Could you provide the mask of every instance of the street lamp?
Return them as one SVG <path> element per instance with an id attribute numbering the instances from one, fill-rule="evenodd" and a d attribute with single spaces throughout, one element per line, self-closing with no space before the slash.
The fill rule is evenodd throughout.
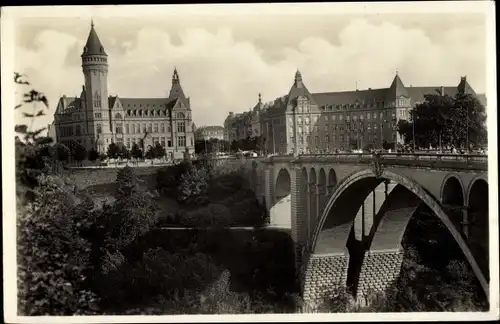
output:
<path id="1" fill-rule="evenodd" d="M 416 143 L 415 134 L 415 119 L 416 113 L 415 115 L 414 110 L 412 110 L 412 125 L 413 125 L 412 129 L 413 145 L 413 151 L 415 152 Z"/>

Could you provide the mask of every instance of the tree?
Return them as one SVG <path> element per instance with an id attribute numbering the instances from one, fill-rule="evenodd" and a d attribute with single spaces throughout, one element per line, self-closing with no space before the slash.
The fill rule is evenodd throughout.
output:
<path id="1" fill-rule="evenodd" d="M 92 148 L 88 153 L 88 158 L 91 162 L 95 162 L 99 157 L 99 155 L 98 151 L 94 148 Z"/>
<path id="2" fill-rule="evenodd" d="M 120 152 L 120 147 L 119 149 L 118 145 L 113 142 L 108 146 L 107 155 L 108 157 L 112 159 L 116 159 L 118 156 Z"/>
<path id="3" fill-rule="evenodd" d="M 51 149 L 52 153 L 51 154 L 54 159 L 61 162 L 67 162 L 69 158 L 70 154 L 70 149 L 65 145 L 60 143 L 56 143 Z"/>
<path id="4" fill-rule="evenodd" d="M 230 147 L 231 151 L 238 151 L 240 148 L 240 143 L 238 141 L 234 140 L 231 143 Z"/>
<path id="5" fill-rule="evenodd" d="M 438 147 L 453 146 L 458 147 L 467 145 L 467 137 L 469 144 L 482 145 L 486 143 L 487 133 L 485 126 L 486 115 L 484 106 L 478 100 L 475 96 L 469 94 L 459 93 L 454 97 L 443 95 L 431 94 L 425 95 L 425 101 L 414 108 L 410 116 L 410 120 L 406 122 L 401 120 L 398 124 L 398 131 L 404 138 L 406 143 L 412 143 L 415 139 L 416 146 L 429 147 L 429 146 Z M 416 136 L 413 140 L 413 132 Z"/>
<path id="6" fill-rule="evenodd" d="M 118 147 L 120 150 L 118 155 L 122 158 L 125 159 L 129 159 L 131 155 L 130 151 L 128 150 L 126 146 L 122 145 Z"/>
<path id="7" fill-rule="evenodd" d="M 143 154 L 143 153 L 138 144 L 134 143 L 132 147 L 130 152 L 132 157 L 137 159 L 142 158 Z"/>
<path id="8" fill-rule="evenodd" d="M 155 152 L 156 154 L 154 147 L 150 146 L 149 146 L 147 151 L 146 154 L 146 158 L 149 159 L 154 159 L 156 157 Z"/>
<path id="9" fill-rule="evenodd" d="M 161 158 L 165 157 L 166 153 L 165 149 L 161 144 L 157 143 L 156 144 L 154 147 L 155 157 L 161 159 Z"/>
<path id="10" fill-rule="evenodd" d="M 78 162 L 80 162 L 84 160 L 86 158 L 87 154 L 85 147 L 81 144 L 75 141 L 72 141 L 70 151 L 71 149 L 70 155 L 71 153 L 72 158 Z"/>

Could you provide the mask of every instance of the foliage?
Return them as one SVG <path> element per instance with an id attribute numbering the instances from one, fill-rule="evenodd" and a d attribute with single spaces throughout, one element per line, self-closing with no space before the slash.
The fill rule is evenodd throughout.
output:
<path id="1" fill-rule="evenodd" d="M 107 157 L 111 158 L 109 159 L 114 159 L 118 158 L 120 152 L 120 148 L 116 143 L 112 142 L 113 143 L 109 144 L 107 151 Z"/>
<path id="2" fill-rule="evenodd" d="M 137 159 L 142 158 L 143 154 L 143 153 L 138 144 L 134 143 L 132 146 L 130 153 L 132 157 Z"/>
<path id="3" fill-rule="evenodd" d="M 416 147 L 427 147 L 431 146 L 436 147 L 443 146 L 466 147 L 467 137 L 469 144 L 477 146 L 485 145 L 487 138 L 487 132 L 485 126 L 486 115 L 485 108 L 476 97 L 470 94 L 458 93 L 454 98 L 447 95 L 443 96 L 431 94 L 425 96 L 425 101 L 415 107 L 412 111 L 409 121 L 400 121 L 398 125 L 398 131 L 405 139 L 406 143 L 413 143 L 413 133 L 415 133 Z"/>
<path id="4" fill-rule="evenodd" d="M 145 158 L 146 157 L 148 159 L 154 159 L 156 157 L 156 153 L 154 147 L 150 146 L 149 146 L 146 152 Z"/>
<path id="5" fill-rule="evenodd" d="M 70 147 L 70 154 L 76 161 L 80 162 L 84 160 L 86 158 L 87 154 L 85 147 L 82 144 L 75 141 L 72 141 Z"/>
<path id="6" fill-rule="evenodd" d="M 187 172 L 181 175 L 178 189 L 180 202 L 193 206 L 198 205 L 206 201 L 206 199 L 203 199 L 207 192 L 209 178 L 209 174 L 205 168 L 198 168 L 191 166 L 187 171 Z"/>
<path id="7" fill-rule="evenodd" d="M 88 222 L 88 215 L 93 203 L 86 198 L 82 201 L 73 195 L 63 180 L 57 177 L 40 175 L 39 180 L 39 186 L 35 189 L 36 197 L 32 203 L 28 203 L 18 214 L 18 275 L 19 287 L 18 296 L 20 313 L 24 315 L 60 315 L 93 314 L 96 308 L 96 295 L 85 287 L 86 273 L 89 269 L 90 243 L 79 235 Z"/>
<path id="8" fill-rule="evenodd" d="M 157 143 L 156 143 L 154 147 L 154 154 L 155 158 L 160 158 L 158 159 L 164 158 L 166 154 L 166 150 L 165 149 L 161 144 Z"/>
<path id="9" fill-rule="evenodd" d="M 89 150 L 88 155 L 88 159 L 93 162 L 96 161 L 99 157 L 99 153 L 95 148 L 91 148 L 93 149 Z"/>
<path id="10" fill-rule="evenodd" d="M 231 225 L 231 217 L 230 210 L 223 205 L 219 204 L 211 204 L 206 207 L 187 212 L 181 216 L 180 220 L 180 224 L 187 227 L 226 227 Z"/>
<path id="11" fill-rule="evenodd" d="M 178 190 L 179 186 L 178 185 L 181 181 L 181 177 L 186 173 L 187 173 L 191 166 L 189 163 L 181 163 L 175 165 L 164 167 L 159 168 L 156 174 L 156 186 L 157 190 L 164 195 L 168 196 L 174 199 L 178 200 L 179 194 Z"/>
<path id="12" fill-rule="evenodd" d="M 124 159 L 129 159 L 131 157 L 131 153 L 130 152 L 127 148 L 126 146 L 122 145 L 118 148 L 120 149 L 118 155 L 120 157 Z"/>

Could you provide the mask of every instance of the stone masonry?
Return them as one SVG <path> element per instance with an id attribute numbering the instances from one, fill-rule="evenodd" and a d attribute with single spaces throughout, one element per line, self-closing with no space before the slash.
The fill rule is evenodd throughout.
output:
<path id="1" fill-rule="evenodd" d="M 303 298 L 305 302 L 313 302 L 317 304 L 329 298 L 333 297 L 340 291 L 338 290 L 346 287 L 347 279 L 347 274 L 349 262 L 349 255 L 347 251 L 344 253 L 329 255 L 319 255 L 311 254 L 306 270 L 303 289 Z"/>
<path id="2" fill-rule="evenodd" d="M 368 303 L 368 298 L 371 293 L 384 293 L 390 285 L 397 281 L 400 273 L 403 260 L 404 251 L 401 248 L 400 250 L 378 251 L 366 251 L 363 259 L 357 287 L 356 302 L 362 306 L 366 306 Z"/>

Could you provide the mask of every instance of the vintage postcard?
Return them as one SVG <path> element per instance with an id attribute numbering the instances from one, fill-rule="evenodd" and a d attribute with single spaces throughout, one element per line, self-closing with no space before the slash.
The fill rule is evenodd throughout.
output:
<path id="1" fill-rule="evenodd" d="M 309 321 L 468 320 L 499 319 L 496 55 L 494 3 L 486 1 L 365 3 L 223 4 L 212 5 L 3 7 L 1 19 L 4 292 L 6 323 Z"/>

